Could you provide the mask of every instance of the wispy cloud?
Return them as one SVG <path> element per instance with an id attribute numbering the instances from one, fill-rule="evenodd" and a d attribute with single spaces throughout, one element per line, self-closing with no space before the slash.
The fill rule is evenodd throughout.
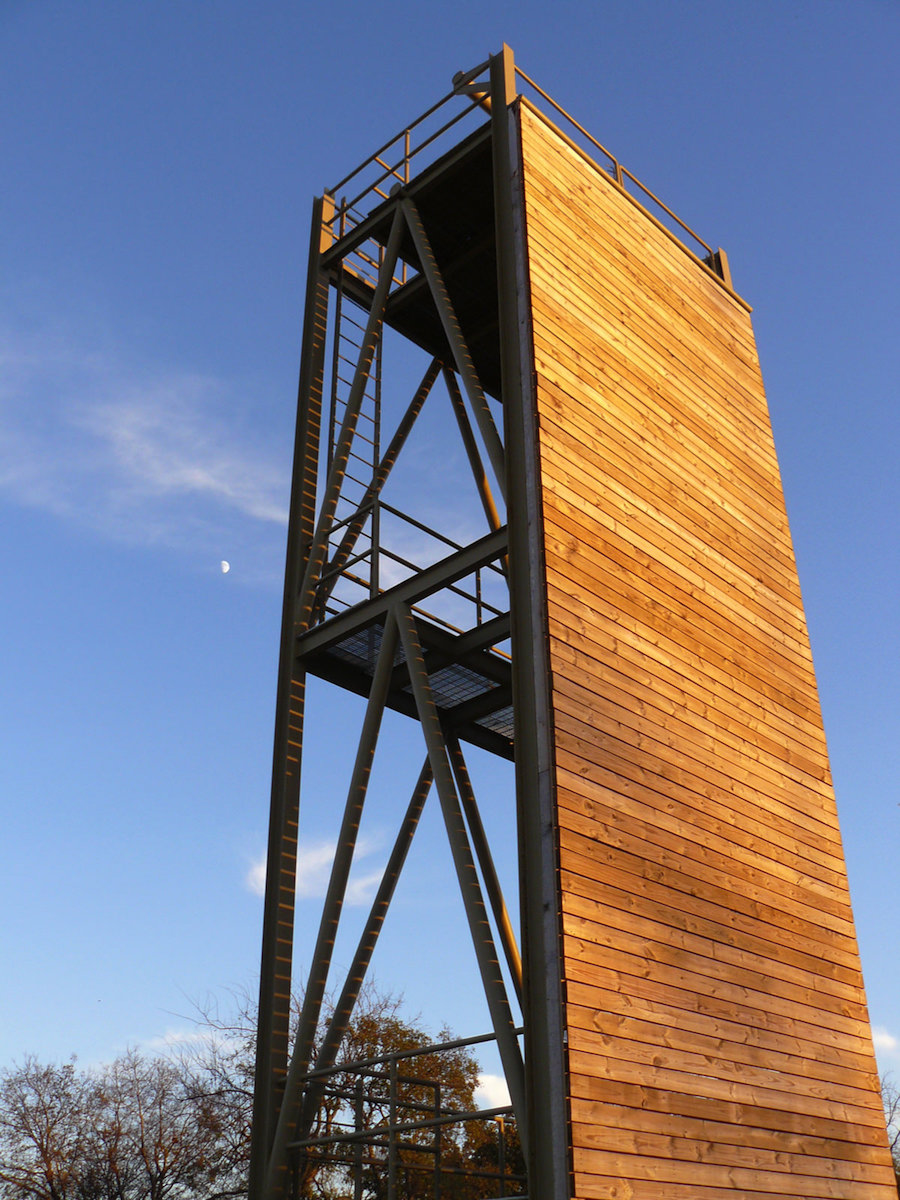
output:
<path id="1" fill-rule="evenodd" d="M 319 898 L 325 896 L 337 843 L 332 840 L 321 840 L 300 846 L 298 850 L 296 895 L 298 899 Z M 359 874 L 360 862 L 379 849 L 382 840 L 376 837 L 359 837 L 354 857 L 354 867 L 349 880 L 344 902 L 351 907 L 369 904 L 382 877 L 381 868 Z M 266 877 L 266 860 L 264 855 L 252 862 L 245 876 L 245 885 L 254 895 L 264 896 Z"/>
<path id="2" fill-rule="evenodd" d="M 510 1096 L 505 1078 L 499 1075 L 483 1073 L 478 1075 L 478 1082 L 475 1093 L 476 1100 L 479 1105 L 486 1108 L 502 1107 L 510 1104 Z"/>
<path id="3" fill-rule="evenodd" d="M 104 537 L 132 543 L 211 553 L 216 566 L 225 550 L 236 566 L 243 550 L 269 538 L 279 561 L 289 486 L 289 456 L 248 419 L 253 400 L 236 383 L 184 370 L 137 366 L 115 351 L 86 349 L 71 335 L 0 328 L 0 492 L 10 501 L 46 511 Z"/>
<path id="4" fill-rule="evenodd" d="M 186 375 L 141 390 L 137 389 L 117 399 L 84 407 L 74 419 L 101 447 L 118 480 L 143 499 L 176 495 L 206 497 L 257 520 L 282 524 L 287 520 L 284 488 L 272 485 L 285 483 L 263 452 L 251 450 L 213 415 L 215 392 L 221 389 L 212 381 Z"/>
<path id="5" fill-rule="evenodd" d="M 245 875 L 244 880 L 245 887 L 253 894 L 261 897 L 265 896 L 265 887 L 267 872 L 267 864 L 266 855 L 264 854 L 252 862 Z"/>
<path id="6" fill-rule="evenodd" d="M 209 1044 L 212 1036 L 209 1029 L 191 1028 L 169 1029 L 161 1035 L 151 1037 L 139 1043 L 140 1049 L 153 1054 L 164 1054 Z"/>
<path id="7" fill-rule="evenodd" d="M 900 1061 L 900 1038 L 892 1034 L 884 1027 L 877 1026 L 872 1029 L 874 1047 L 880 1059 Z"/>
<path id="8" fill-rule="evenodd" d="M 29 320 L 3 316 L 13 310 L 0 292 L 0 498 L 41 510 L 107 539 L 203 555 L 209 571 L 228 561 L 235 579 L 264 575 L 274 581 L 280 579 L 290 480 L 290 451 L 284 425 L 275 436 L 260 415 L 284 410 L 281 402 L 268 406 L 244 383 L 172 365 L 147 364 L 95 327 L 86 332 L 45 319 L 34 300 Z M 457 435 L 451 426 L 443 443 L 426 444 L 428 454 L 409 447 L 388 482 L 388 495 L 402 510 L 414 496 L 413 513 L 454 542 L 465 544 L 489 530 Z M 385 513 L 381 524 L 384 543 L 401 559 L 423 567 L 449 554 L 451 545 Z M 448 622 L 464 625 L 472 620 L 472 606 L 453 592 L 435 598 L 432 608 Z M 381 564 L 382 586 L 390 586 L 406 576 L 409 570 L 385 555 Z M 347 602 L 359 600 L 359 593 L 348 584 Z M 441 471 L 434 472 L 435 455 L 440 455 Z M 481 583 L 490 587 L 492 575 L 486 572 Z"/>
<path id="9" fill-rule="evenodd" d="M 384 873 L 379 869 L 369 872 L 365 875 L 352 877 L 349 881 L 346 896 L 346 903 L 351 906 L 360 906 L 370 904 L 374 896 L 379 883 Z"/>

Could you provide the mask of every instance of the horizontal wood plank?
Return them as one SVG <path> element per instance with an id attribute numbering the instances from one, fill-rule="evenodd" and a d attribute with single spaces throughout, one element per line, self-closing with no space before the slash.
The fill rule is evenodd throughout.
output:
<path id="1" fill-rule="evenodd" d="M 870 1034 L 812 660 L 752 327 L 745 308 L 541 118 L 522 105 L 522 143 L 554 741 L 558 856 L 575 1195 L 610 1200 L 789 1200 L 894 1200 Z"/>

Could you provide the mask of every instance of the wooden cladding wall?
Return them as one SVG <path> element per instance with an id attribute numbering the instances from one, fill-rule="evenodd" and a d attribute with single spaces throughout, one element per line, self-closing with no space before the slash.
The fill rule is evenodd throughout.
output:
<path id="1" fill-rule="evenodd" d="M 814 675 L 762 382 L 747 309 L 525 103 L 521 109 L 523 172 L 533 322 L 556 756 L 564 972 L 575 1196 L 614 1200 L 771 1200 L 786 1197 L 886 1200 L 895 1196 Z"/>

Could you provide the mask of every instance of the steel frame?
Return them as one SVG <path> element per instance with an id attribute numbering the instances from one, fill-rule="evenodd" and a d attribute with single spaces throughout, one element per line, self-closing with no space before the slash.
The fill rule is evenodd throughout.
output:
<path id="1" fill-rule="evenodd" d="M 547 633 L 548 621 L 543 550 L 535 397 L 533 393 L 534 364 L 518 123 L 513 110 L 517 78 L 512 54 L 506 46 L 491 62 L 491 109 L 501 364 L 511 513 L 516 516 L 509 524 L 511 642 L 514 665 L 513 679 L 516 747 L 516 781 L 523 966 L 527 1125 L 543 1131 L 527 1161 L 530 1195 L 561 1200 L 571 1195 L 564 1010 L 561 988 L 561 929 L 555 805 L 554 742 Z"/>
<path id="2" fill-rule="evenodd" d="M 617 187 L 633 188 L 659 212 L 647 214 L 679 242 L 685 234 L 702 249 L 687 252 L 731 287 L 725 255 L 710 248 L 516 66 L 509 47 L 455 79 L 452 90 L 313 205 L 277 692 L 249 1200 L 278 1200 L 291 1194 L 291 1158 L 318 1142 L 310 1134 L 428 795 L 436 791 L 491 1020 L 525 1153 L 532 1200 L 569 1200 L 571 1187 L 555 804 L 553 718 L 550 691 L 529 288 L 520 161 L 519 86 L 527 86 L 552 107 L 593 155 L 599 151 Z M 366 697 L 366 706 L 302 1008 L 291 1038 L 291 983 L 305 681 L 311 672 Z M 336 1005 L 323 1030 L 322 1007 L 379 730 L 387 707 L 411 716 L 423 732 L 425 755 Z M 383 495 L 430 397 L 444 388 L 485 521 L 485 534 L 463 546 Z M 520 945 L 502 891 L 463 754 L 465 741 L 515 760 Z M 491 162 L 480 182 L 492 213 L 448 262 L 445 233 L 428 213 L 442 182 L 486 152 Z M 385 331 L 390 326 L 427 349 L 431 360 L 391 432 L 382 409 Z M 489 255 L 496 256 L 496 279 L 479 281 L 496 292 L 495 335 L 487 319 L 490 386 L 486 388 L 484 330 L 457 306 L 473 301 L 458 280 Z M 418 564 L 389 544 L 384 526 L 397 521 L 441 546 L 440 557 Z M 439 611 L 447 597 L 469 606 L 469 623 L 450 622 Z M 385 588 L 386 564 L 409 572 L 403 581 Z M 516 1028 L 504 970 L 523 1015 L 523 1029 Z M 360 1161 L 366 1130 L 347 1135 Z M 500 430 L 488 393 L 500 404 Z M 403 1127 L 392 1119 L 389 1140 Z M 346 185 L 353 198 L 335 198 Z"/>
<path id="3" fill-rule="evenodd" d="M 443 1163 L 442 1131 L 449 1127 L 488 1122 L 496 1123 L 498 1134 L 498 1168 L 481 1168 L 468 1174 L 500 1188 L 499 1200 L 513 1200 L 505 1196 L 507 1183 L 516 1186 L 519 1199 L 525 1179 L 509 1168 L 505 1154 L 505 1123 L 513 1115 L 509 1105 L 465 1112 L 443 1107 L 440 1083 L 411 1074 L 419 1058 L 471 1046 L 493 1040 L 492 1035 L 483 1035 L 341 1064 L 339 1068 L 310 1072 L 310 1079 L 316 1081 L 329 1098 L 346 1104 L 344 1119 L 326 1132 L 303 1137 L 289 1147 L 299 1155 L 294 1173 L 301 1174 L 306 1156 L 326 1162 L 354 1167 L 354 1198 L 363 1200 L 363 1169 L 367 1166 L 387 1166 L 387 1196 L 396 1197 L 400 1150 L 433 1159 L 432 1167 L 405 1162 L 404 1171 L 432 1175 L 433 1197 L 438 1198 L 445 1173 L 460 1174 L 460 1168 L 446 1168 Z M 388 1082 L 388 1114 L 374 1128 L 365 1126 L 363 1115 L 367 1080 Z M 432 1093 L 433 1101 L 411 1099 L 403 1094 L 404 1087 Z M 432 1133 L 431 1142 L 410 1142 L 408 1134 Z M 352 1124 L 350 1118 L 348 1101 L 353 1101 Z M 372 1153 L 378 1150 L 384 1152 L 380 1158 Z M 384 1094 L 378 1098 L 384 1106 Z"/>
<path id="4" fill-rule="evenodd" d="M 508 536 L 493 490 L 505 501 L 508 474 L 503 444 L 417 203 L 414 186 L 405 185 L 382 203 L 379 230 L 388 221 L 388 235 L 377 247 L 376 272 L 362 285 L 358 265 L 359 243 L 370 227 L 353 229 L 343 242 L 332 237 L 334 202 L 327 194 L 314 205 L 307 292 L 277 707 L 250 1185 L 252 1198 L 288 1195 L 290 1150 L 308 1139 L 328 1071 L 334 1063 L 431 785 L 435 786 L 485 994 L 523 1144 L 529 1146 L 525 1069 L 492 924 L 519 1003 L 523 994 L 522 961 L 472 787 L 459 735 L 510 754 L 512 740 L 493 736 L 484 721 L 510 706 L 514 687 L 508 656 L 497 649 L 510 635 L 509 607 L 491 607 L 480 594 L 480 572 L 493 568 L 501 580 L 508 576 Z M 363 634 L 368 638 L 372 669 L 350 685 L 369 694 L 299 1022 L 289 1049 L 291 959 L 305 673 L 310 669 L 342 680 L 334 649 Z M 444 382 L 487 525 L 487 535 L 425 567 L 387 592 L 379 586 L 380 535 L 376 516 L 385 483 L 438 379 Z M 314 1056 L 328 974 L 382 716 L 389 703 L 418 718 L 427 754 L 340 995 Z M 370 475 L 349 514 L 338 519 L 339 504 L 346 501 L 348 468 L 367 398 L 379 407 L 382 334 L 391 298 L 409 282 L 409 261 L 399 263 L 404 244 L 437 314 L 449 353 L 433 358 L 382 454 L 373 438 Z M 367 313 L 345 401 L 337 399 L 343 291 Z M 476 621 L 467 629 L 444 629 L 423 606 L 450 588 L 473 599 Z M 440 703 L 433 684 L 438 672 L 450 668 L 467 671 L 483 685 L 459 704 Z M 329 321 L 332 328 L 331 399 L 325 453 L 319 450 Z M 365 599 L 341 611 L 334 601 L 335 587 L 349 577 L 364 585 Z M 412 515 L 391 510 L 437 538 L 442 536 Z M 332 287 L 339 299 L 329 306 Z"/>
<path id="5" fill-rule="evenodd" d="M 524 81 L 609 160 L 617 187 L 632 183 L 674 223 L 708 253 L 698 260 L 730 286 L 724 254 L 706 245 L 516 67 L 506 47 L 473 70 L 456 76 L 452 91 L 313 205 L 277 692 L 249 1200 L 278 1200 L 291 1194 L 291 1157 L 316 1142 L 310 1132 L 429 793 L 437 794 L 474 951 L 522 1142 L 532 1200 L 568 1200 L 571 1190 L 554 783 L 554 740 L 550 688 L 529 289 L 521 179 L 518 86 Z M 291 983 L 305 681 L 310 672 L 365 696 L 366 706 L 302 1007 L 291 1039 Z M 413 717 L 424 737 L 425 757 L 337 1002 L 323 1030 L 323 1001 L 379 732 L 387 707 Z M 485 534 L 464 545 L 384 499 L 385 488 L 430 397 L 444 388 L 485 521 Z M 463 753 L 464 741 L 514 759 L 521 947 L 500 884 Z M 382 406 L 385 334 L 389 326 L 427 349 L 431 360 L 391 432 Z M 479 225 L 448 255 L 447 234 L 432 211 L 445 181 L 485 160 L 490 164 L 478 177 L 481 195 L 459 197 L 482 207 Z M 419 564 L 390 545 L 384 526 L 397 521 L 441 547 L 440 556 Z M 462 625 L 439 614 L 448 597 L 467 606 L 472 618 Z M 385 588 L 386 564 L 408 571 L 403 581 Z M 496 288 L 495 315 L 485 317 L 482 295 Z M 517 1029 L 504 971 L 524 1017 Z M 353 199 L 336 201 L 337 189 L 352 183 Z M 490 280 L 480 261 L 495 256 Z M 489 392 L 503 415 L 499 430 Z"/>

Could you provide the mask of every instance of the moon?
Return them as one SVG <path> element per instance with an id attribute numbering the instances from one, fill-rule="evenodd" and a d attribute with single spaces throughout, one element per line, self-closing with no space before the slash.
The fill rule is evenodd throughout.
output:
<path id="1" fill-rule="evenodd" d="M 228 561 L 222 560 L 220 566 L 222 574 L 227 574 L 230 570 L 230 564 Z"/>

